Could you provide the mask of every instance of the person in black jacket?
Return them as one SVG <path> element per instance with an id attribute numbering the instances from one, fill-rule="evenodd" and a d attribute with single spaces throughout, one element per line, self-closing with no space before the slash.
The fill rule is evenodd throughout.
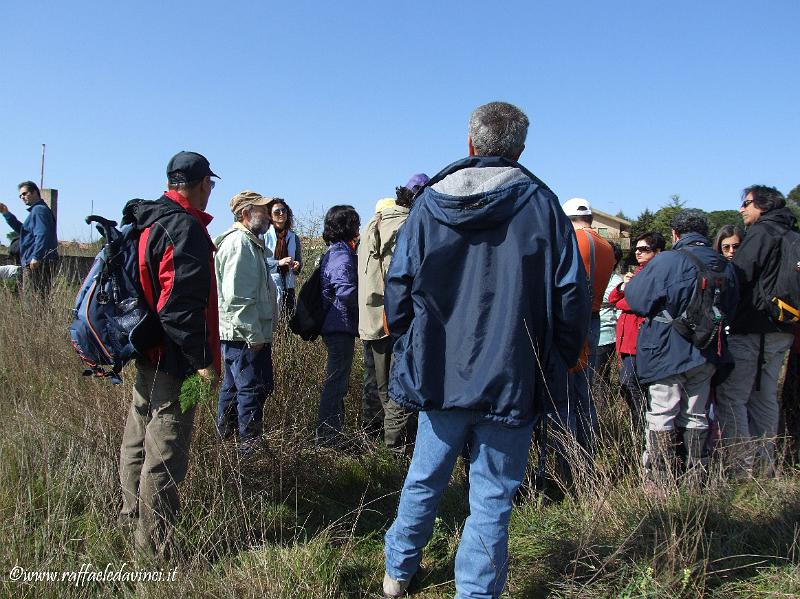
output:
<path id="1" fill-rule="evenodd" d="M 205 228 L 213 217 L 204 212 L 216 177 L 205 157 L 192 152 L 180 152 L 170 162 L 167 169 L 169 191 L 156 201 L 133 200 L 125 206 L 122 223 L 133 223 L 141 232 L 139 240 L 139 270 L 144 296 L 151 309 L 158 314 L 163 333 L 162 344 L 136 360 L 137 373 L 120 452 L 120 477 L 122 488 L 121 524 L 133 526 L 136 549 L 147 556 L 169 557 L 172 551 L 171 534 L 179 506 L 177 486 L 186 476 L 195 408 L 182 409 L 180 395 L 183 381 L 196 373 L 209 381 L 219 374 L 219 337 L 216 284 L 213 265 L 213 244 Z"/>
<path id="2" fill-rule="evenodd" d="M 761 284 L 776 276 L 780 259 L 780 241 L 783 234 L 796 227 L 796 218 L 786 206 L 785 198 L 776 188 L 755 185 L 743 190 L 740 212 L 747 228 L 746 235 L 732 261 L 741 287 L 741 298 L 735 319 L 732 323 L 729 347 L 735 362 L 735 368 L 716 389 L 720 427 L 726 448 L 726 462 L 734 476 L 751 475 L 755 469 L 768 474 L 772 472 L 779 415 L 777 395 L 777 382 L 782 364 L 793 341 L 792 325 L 778 324 L 771 320 L 761 293 Z"/>

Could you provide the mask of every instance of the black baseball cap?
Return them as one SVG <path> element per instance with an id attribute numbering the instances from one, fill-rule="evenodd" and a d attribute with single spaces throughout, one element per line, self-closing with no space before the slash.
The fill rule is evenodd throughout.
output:
<path id="1" fill-rule="evenodd" d="M 171 183 L 189 183 L 200 180 L 207 176 L 221 178 L 211 170 L 209 161 L 202 155 L 196 152 L 182 151 L 171 158 L 167 166 L 167 174 L 168 178 Z M 180 173 L 176 177 L 175 173 Z"/>

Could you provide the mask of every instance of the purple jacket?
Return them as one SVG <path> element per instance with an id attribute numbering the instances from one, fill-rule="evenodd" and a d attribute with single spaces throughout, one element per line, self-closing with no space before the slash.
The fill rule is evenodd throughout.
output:
<path id="1" fill-rule="evenodd" d="M 354 336 L 358 335 L 357 274 L 357 261 L 356 254 L 345 241 L 339 241 L 332 244 L 321 260 L 321 278 L 323 307 L 326 313 L 321 332 L 323 335 L 333 333 L 346 333 Z"/>

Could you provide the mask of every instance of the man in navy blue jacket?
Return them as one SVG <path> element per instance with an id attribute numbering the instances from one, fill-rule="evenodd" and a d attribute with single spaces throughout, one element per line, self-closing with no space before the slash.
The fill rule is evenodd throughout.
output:
<path id="1" fill-rule="evenodd" d="M 700 349 L 681 334 L 671 321 L 684 313 L 695 290 L 699 269 L 692 256 L 718 273 L 721 281 L 719 307 L 725 316 L 732 317 L 738 298 L 737 282 L 732 265 L 713 249 L 708 238 L 708 221 L 701 210 L 688 209 L 680 212 L 672 220 L 673 251 L 662 251 L 623 287 L 630 308 L 638 314 L 649 317 L 642 323 L 637 340 L 637 374 L 641 383 L 648 385 L 650 398 L 647 414 L 647 430 L 645 465 L 648 477 L 648 489 L 659 495 L 663 494 L 675 468 L 675 446 L 681 442 L 686 452 L 689 480 L 696 481 L 702 478 L 707 460 L 704 450 L 708 429 L 706 411 L 712 377 L 726 350 L 724 335 L 720 332 L 706 348 Z"/>
<path id="2" fill-rule="evenodd" d="M 420 411 L 417 442 L 401 496 L 396 520 L 385 536 L 386 573 L 383 593 L 401 597 L 419 566 L 422 550 L 430 538 L 440 496 L 447 485 L 456 459 L 466 443 L 470 451 L 470 510 L 456 558 L 455 575 L 458 596 L 499 596 L 506 580 L 508 529 L 512 500 L 524 476 L 533 427 L 555 395 L 566 390 L 567 370 L 577 362 L 589 323 L 590 305 L 588 286 L 573 227 L 549 188 L 517 162 L 525 143 L 529 119 L 517 108 L 507 103 L 495 102 L 476 108 L 469 123 L 469 157 L 447 166 L 421 190 L 401 231 L 385 284 L 385 311 L 390 334 L 396 339 L 389 388 L 390 398 L 405 408 Z"/>
<path id="3" fill-rule="evenodd" d="M 49 292 L 58 262 L 56 224 L 55 218 L 51 210 L 41 198 L 38 186 L 33 181 L 24 181 L 18 185 L 19 197 L 26 205 L 29 213 L 23 224 L 10 212 L 5 204 L 0 203 L 0 211 L 9 226 L 20 235 L 20 254 L 23 270 L 23 284 L 27 295 L 34 291 L 41 299 Z"/>

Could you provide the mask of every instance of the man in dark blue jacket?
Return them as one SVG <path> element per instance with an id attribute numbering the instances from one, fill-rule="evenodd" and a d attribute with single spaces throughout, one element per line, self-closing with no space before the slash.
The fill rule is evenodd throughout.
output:
<path id="1" fill-rule="evenodd" d="M 466 443 L 470 450 L 470 510 L 456 558 L 455 577 L 459 595 L 499 596 L 504 586 L 507 567 L 508 525 L 514 496 L 524 476 L 533 427 L 553 397 L 566 389 L 567 369 L 577 362 L 589 323 L 590 303 L 586 277 L 573 228 L 550 189 L 517 162 L 524 148 L 529 120 L 519 109 L 507 103 L 495 102 L 476 108 L 469 123 L 469 157 L 449 165 L 423 188 L 398 236 L 397 247 L 386 278 L 385 308 L 389 333 L 396 339 L 389 388 L 390 398 L 405 408 L 420 411 L 417 442 L 401 496 L 396 520 L 385 536 L 386 573 L 383 590 L 387 596 L 402 596 L 419 565 L 422 551 L 430 538 L 440 496 L 447 485 L 456 459 Z"/>
<path id="2" fill-rule="evenodd" d="M 58 263 L 56 224 L 55 218 L 51 210 L 41 198 L 38 186 L 33 181 L 24 181 L 18 185 L 19 197 L 26 204 L 29 214 L 23 224 L 10 212 L 5 204 L 0 203 L 0 211 L 9 226 L 20 235 L 20 256 L 23 269 L 23 284 L 26 296 L 33 292 L 41 299 L 49 292 Z"/>
<path id="3" fill-rule="evenodd" d="M 675 467 L 675 448 L 677 443 L 683 443 L 687 456 L 687 468 L 692 480 L 700 479 L 707 459 L 703 451 L 708 431 L 706 408 L 709 396 L 711 379 L 726 350 L 721 329 L 705 349 L 700 349 L 680 333 L 672 321 L 685 313 L 695 289 L 700 270 L 692 257 L 717 273 L 720 284 L 713 287 L 720 289 L 719 310 L 728 317 L 732 316 L 738 297 L 736 278 L 732 266 L 712 248 L 708 237 L 708 221 L 701 210 L 688 209 L 680 212 L 672 220 L 673 251 L 662 252 L 623 287 L 627 301 L 633 311 L 648 318 L 642 323 L 637 339 L 637 372 L 640 382 L 648 385 L 650 400 L 646 417 L 648 426 L 645 463 L 649 488 L 659 494 L 663 493 Z"/>

